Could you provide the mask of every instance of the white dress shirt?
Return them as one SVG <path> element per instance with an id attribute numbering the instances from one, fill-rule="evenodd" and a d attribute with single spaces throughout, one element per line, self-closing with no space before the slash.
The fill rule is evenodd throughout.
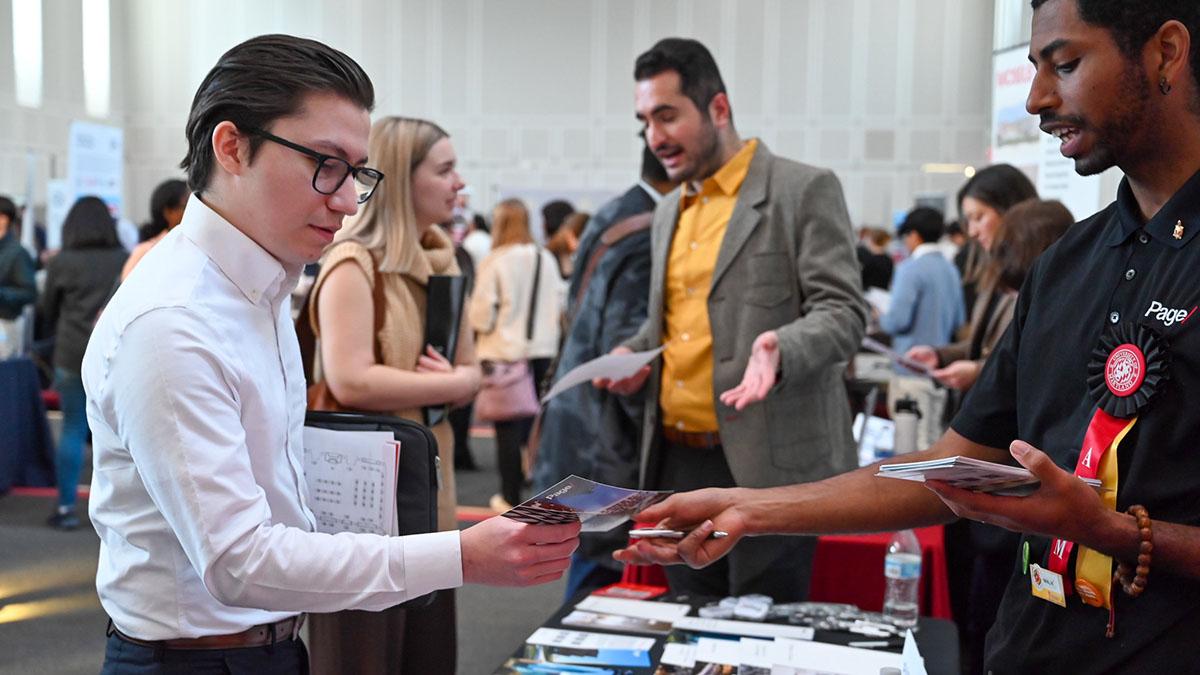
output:
<path id="1" fill-rule="evenodd" d="M 379 610 L 434 590 L 462 585 L 458 531 L 392 538 L 373 535 L 316 533 L 303 479 L 302 442 L 306 389 L 288 299 L 301 270 L 286 267 L 193 195 L 181 224 L 153 248 L 123 283 L 95 326 L 82 366 L 88 418 L 94 437 L 94 466 L 89 513 L 101 541 L 96 580 L 101 603 L 119 630 L 138 639 L 155 640 L 235 633 L 305 611 L 326 612 L 350 608 Z"/>
<path id="2" fill-rule="evenodd" d="M 639 179 L 638 184 L 649 197 L 653 200 L 656 205 L 661 202 L 664 197 L 664 195 L 651 185 L 644 179 Z"/>

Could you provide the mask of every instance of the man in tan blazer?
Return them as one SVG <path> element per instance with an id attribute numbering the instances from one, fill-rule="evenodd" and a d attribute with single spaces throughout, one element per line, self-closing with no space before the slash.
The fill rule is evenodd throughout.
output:
<path id="1" fill-rule="evenodd" d="M 866 316 L 852 234 L 840 184 L 831 172 L 774 156 L 759 139 L 741 140 L 734 128 L 730 103 L 714 59 L 702 43 L 669 37 L 638 58 L 635 68 L 637 117 L 645 124 L 646 139 L 672 178 L 685 183 L 657 206 L 652 231 L 652 270 L 648 318 L 640 331 L 617 350 L 644 350 L 666 345 L 661 361 L 629 379 L 596 383 L 626 396 L 644 390 L 646 399 L 640 478 L 644 488 L 684 490 L 713 486 L 767 487 L 824 478 L 857 467 L 842 375 L 864 332 Z M 743 544 L 729 557 L 704 570 L 667 568 L 673 591 L 715 595 L 765 593 L 782 602 L 805 597 L 814 540 L 761 537 Z"/>

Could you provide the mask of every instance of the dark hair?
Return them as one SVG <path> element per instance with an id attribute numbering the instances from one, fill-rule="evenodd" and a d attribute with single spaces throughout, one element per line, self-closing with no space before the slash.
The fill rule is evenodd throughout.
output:
<path id="1" fill-rule="evenodd" d="M 490 228 L 484 216 L 478 213 L 475 213 L 472 220 L 474 229 L 490 234 Z"/>
<path id="2" fill-rule="evenodd" d="M 635 63 L 634 76 L 635 81 L 645 80 L 667 71 L 673 71 L 679 74 L 681 92 L 691 100 L 703 115 L 708 116 L 708 105 L 717 94 L 727 92 L 718 67 L 710 51 L 701 43 L 695 40 L 683 38 L 664 38 L 638 57 Z"/>
<path id="3" fill-rule="evenodd" d="M 547 238 L 552 237 L 562 224 L 566 217 L 575 212 L 574 206 L 569 202 L 565 200 L 553 200 L 543 205 L 541 210 L 543 218 L 543 225 Z"/>
<path id="4" fill-rule="evenodd" d="M 285 35 L 274 34 L 251 38 L 227 51 L 203 80 L 196 93 L 186 126 L 188 151 L 180 166 L 188 172 L 188 185 L 199 195 L 209 186 L 214 158 L 211 143 L 213 131 L 219 123 L 229 120 L 241 130 L 257 128 L 265 129 L 276 119 L 296 114 L 306 95 L 316 92 L 329 92 L 342 96 L 368 111 L 374 107 L 374 90 L 370 79 L 356 62 L 345 54 L 317 41 Z M 251 159 L 263 140 L 258 136 L 250 136 Z"/>
<path id="5" fill-rule="evenodd" d="M 923 242 L 930 243 L 935 242 L 941 237 L 944 230 L 944 223 L 942 214 L 933 208 L 925 207 L 917 207 L 909 212 L 898 229 L 898 235 L 903 236 L 910 232 L 915 232 L 922 238 Z"/>
<path id="6" fill-rule="evenodd" d="M 964 235 L 966 234 L 958 220 L 952 220 L 946 224 L 945 231 L 945 235 L 952 236 Z"/>
<path id="7" fill-rule="evenodd" d="M 671 181 L 669 177 L 661 163 L 651 149 L 647 145 L 643 147 L 640 174 L 641 178 L 648 182 L 655 183 L 662 183 Z"/>
<path id="8" fill-rule="evenodd" d="M 86 196 L 78 199 L 72 206 L 64 220 L 62 235 L 62 246 L 63 250 L 91 248 L 115 248 L 120 246 L 115 221 L 104 201 L 94 196 Z"/>
<path id="9" fill-rule="evenodd" d="M 10 226 L 15 230 L 20 224 L 20 213 L 16 205 L 13 200 L 5 196 L 0 196 L 0 215 L 8 217 Z"/>
<path id="10" fill-rule="evenodd" d="M 963 199 L 970 197 L 985 203 L 1002 215 L 1012 206 L 1028 199 L 1037 198 L 1037 191 L 1030 179 L 1016 167 L 1006 164 L 996 164 L 980 170 L 966 182 L 957 194 L 958 209 L 961 215 Z"/>
<path id="11" fill-rule="evenodd" d="M 1073 0 L 1076 4 L 1080 18 L 1088 24 L 1106 29 L 1128 61 L 1140 64 L 1142 51 L 1148 41 L 1167 21 L 1176 20 L 1184 25 L 1193 39 L 1189 59 L 1193 81 L 1200 87 L 1200 45 L 1195 41 L 1200 40 L 1200 4 L 1193 0 Z M 1031 5 L 1035 11 L 1049 0 L 1032 0 Z"/>
<path id="12" fill-rule="evenodd" d="M 157 236 L 168 228 L 168 223 L 164 212 L 168 209 L 177 209 L 184 205 L 190 194 L 187 185 L 184 181 L 176 179 L 169 179 L 159 184 L 152 193 L 149 204 L 150 212 L 150 220 L 139 229 L 139 241 L 146 241 Z"/>
<path id="13" fill-rule="evenodd" d="M 983 277 L 984 288 L 998 286 L 1019 291 L 1030 268 L 1040 254 L 1063 235 L 1075 221 L 1068 209 L 1060 201 L 1031 199 L 1015 205 L 1007 211 L 997 228 L 988 263 L 988 268 Z"/>

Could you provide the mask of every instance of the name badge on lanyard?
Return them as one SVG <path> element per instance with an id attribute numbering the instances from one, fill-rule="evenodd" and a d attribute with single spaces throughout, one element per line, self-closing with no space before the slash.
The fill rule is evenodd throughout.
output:
<path id="1" fill-rule="evenodd" d="M 1029 566 L 1032 591 L 1033 596 L 1049 601 L 1062 607 L 1066 607 L 1066 600 L 1062 575 L 1043 568 L 1034 563 Z"/>

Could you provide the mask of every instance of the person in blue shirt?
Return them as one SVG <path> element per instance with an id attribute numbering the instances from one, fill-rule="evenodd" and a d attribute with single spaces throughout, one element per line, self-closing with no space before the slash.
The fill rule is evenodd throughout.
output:
<path id="1" fill-rule="evenodd" d="M 898 230 L 899 239 L 910 252 L 910 257 L 898 265 L 893 278 L 891 303 L 887 311 L 879 317 L 880 328 L 893 337 L 893 349 L 902 354 L 915 345 L 941 346 L 950 342 L 956 329 L 966 321 L 959 272 L 941 253 L 936 243 L 943 233 L 944 225 L 941 214 L 934 209 L 920 207 L 910 211 Z"/>

